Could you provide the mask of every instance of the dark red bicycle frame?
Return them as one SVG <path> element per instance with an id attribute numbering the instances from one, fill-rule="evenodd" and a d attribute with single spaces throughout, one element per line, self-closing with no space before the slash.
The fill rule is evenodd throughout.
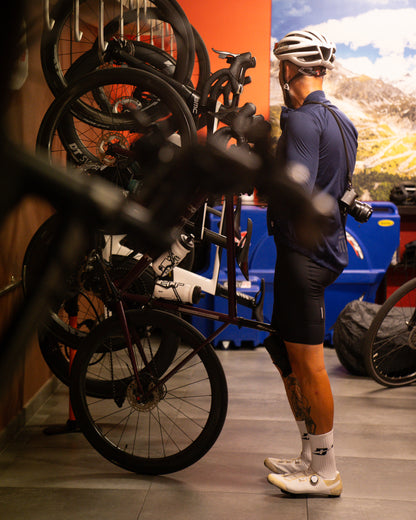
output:
<path id="1" fill-rule="evenodd" d="M 132 337 L 129 328 L 124 307 L 124 301 L 141 303 L 155 309 L 178 312 L 192 316 L 196 316 L 224 323 L 204 340 L 200 346 L 188 355 L 163 378 L 156 385 L 160 386 L 183 366 L 203 348 L 210 343 L 229 325 L 235 325 L 239 327 L 246 327 L 269 332 L 273 332 L 272 326 L 266 323 L 237 316 L 236 277 L 236 261 L 234 231 L 234 198 L 231 194 L 225 197 L 225 210 L 226 242 L 228 282 L 227 291 L 228 313 L 222 313 L 207 309 L 197 308 L 190 304 L 184 304 L 179 302 L 160 299 L 154 299 L 150 296 L 129 293 L 128 289 L 133 281 L 139 277 L 152 261 L 151 257 L 144 255 L 124 278 L 118 282 L 116 309 L 123 329 L 133 369 L 134 376 L 140 390 L 142 390 L 140 380 L 139 373 L 133 351 Z"/>

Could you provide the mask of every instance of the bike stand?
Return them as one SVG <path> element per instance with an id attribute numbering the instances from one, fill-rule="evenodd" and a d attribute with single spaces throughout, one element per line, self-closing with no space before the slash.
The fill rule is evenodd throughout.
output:
<path id="1" fill-rule="evenodd" d="M 65 424 L 59 425 L 52 425 L 47 427 L 42 431 L 46 435 L 57 435 L 67 433 L 72 433 L 81 432 L 74 414 L 72 408 L 70 400 L 69 401 L 69 417 Z M 69 317 L 69 323 L 72 328 L 77 328 L 77 322 L 78 306 L 76 301 L 77 300 L 66 302 L 66 309 L 68 313 Z M 69 370 L 71 370 L 72 363 L 75 355 L 75 350 L 70 348 L 70 355 Z"/>
<path id="2" fill-rule="evenodd" d="M 44 434 L 49 436 L 67 433 L 76 433 L 81 431 L 76 420 L 68 419 L 66 423 L 62 425 L 56 424 L 58 425 L 53 425 L 46 427 L 43 431 Z"/>

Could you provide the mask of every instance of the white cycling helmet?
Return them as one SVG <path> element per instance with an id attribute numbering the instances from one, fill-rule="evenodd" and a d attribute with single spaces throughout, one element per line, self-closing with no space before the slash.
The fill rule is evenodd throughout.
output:
<path id="1" fill-rule="evenodd" d="M 335 44 L 329 41 L 322 35 L 316 32 L 308 31 L 292 31 L 275 44 L 274 49 L 274 54 L 280 61 L 288 60 L 300 67 L 308 68 L 311 67 L 323 67 L 330 70 L 334 68 L 334 65 L 336 48 Z"/>

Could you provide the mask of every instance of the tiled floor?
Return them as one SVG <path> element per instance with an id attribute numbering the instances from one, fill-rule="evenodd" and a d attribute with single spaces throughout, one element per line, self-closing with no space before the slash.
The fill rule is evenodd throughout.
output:
<path id="1" fill-rule="evenodd" d="M 295 455 L 299 448 L 297 431 L 284 396 L 283 387 L 264 349 L 219 352 L 229 383 L 229 411 L 223 432 L 211 451 L 195 465 L 175 474 L 155 477 L 139 476 L 116 467 L 97 454 L 79 433 L 45 436 L 42 429 L 53 424 L 64 424 L 67 418 L 67 389 L 62 386 L 37 413 L 23 432 L 0 454 L 0 519 L 5 520 L 148 520 L 186 520 L 190 519 L 207 520 L 280 520 L 416 520 L 416 386 L 385 390 L 370 379 L 353 377 L 340 365 L 333 350 L 326 349 L 327 367 L 332 382 L 336 406 L 336 448 L 339 469 L 344 483 L 344 493 L 340 499 L 318 498 L 290 498 L 267 483 L 263 459 L 270 454 Z"/>

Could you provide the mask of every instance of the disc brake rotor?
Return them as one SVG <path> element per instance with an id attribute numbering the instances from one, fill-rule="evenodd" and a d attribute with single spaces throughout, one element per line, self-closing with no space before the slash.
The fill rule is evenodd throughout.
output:
<path id="1" fill-rule="evenodd" d="M 166 389 L 163 384 L 157 388 L 155 387 L 154 383 L 150 383 L 148 389 L 148 398 L 144 401 L 138 401 L 137 398 L 139 394 L 136 381 L 133 380 L 128 386 L 126 395 L 129 402 L 132 407 L 139 411 L 144 412 L 149 411 L 155 408 L 161 400 L 165 397 L 166 393 Z"/>

